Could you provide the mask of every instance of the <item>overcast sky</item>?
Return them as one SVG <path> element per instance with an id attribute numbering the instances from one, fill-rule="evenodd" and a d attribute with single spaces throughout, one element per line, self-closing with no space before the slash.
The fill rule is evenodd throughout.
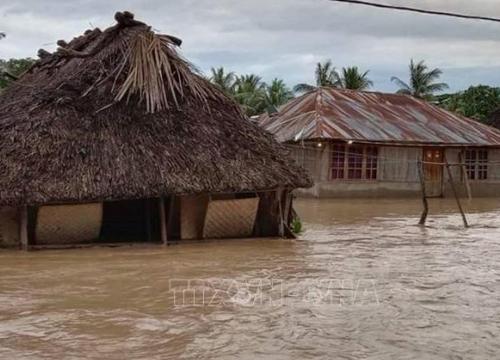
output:
<path id="1" fill-rule="evenodd" d="M 183 39 L 182 54 L 203 71 L 208 72 L 212 66 L 222 66 L 239 73 L 256 73 L 268 81 L 275 77 L 282 78 L 291 86 L 299 82 L 312 82 L 315 63 L 331 58 L 337 68 L 354 64 L 370 72 L 370 77 L 374 82 L 374 90 L 394 91 L 397 87 L 389 81 L 392 75 L 406 79 L 409 59 L 425 59 L 431 67 L 440 67 L 444 72 L 443 80 L 449 84 L 452 90 L 459 90 L 478 83 L 500 86 L 500 23 L 472 21 L 391 11 L 337 3 L 326 0 L 133 0 L 110 1 L 98 0 L 0 0 L 0 31 L 7 32 L 7 38 L 0 40 L 0 58 L 35 56 L 39 47 L 54 51 L 58 39 L 70 39 L 91 27 L 104 28 L 113 24 L 113 13 L 118 10 L 128 10 L 135 13 L 137 19 L 148 23 L 160 32 L 175 35 Z M 371 0 L 375 2 L 407 5 L 424 8 L 500 17 L 500 0 Z"/>

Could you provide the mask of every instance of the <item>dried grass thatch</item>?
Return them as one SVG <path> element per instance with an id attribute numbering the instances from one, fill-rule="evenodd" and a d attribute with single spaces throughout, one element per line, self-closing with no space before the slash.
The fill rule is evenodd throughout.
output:
<path id="1" fill-rule="evenodd" d="M 133 14 L 125 12 L 116 14 L 117 25 L 103 31 L 93 29 L 67 43 L 59 40 L 59 48 L 54 54 L 39 50 L 40 60 L 0 96 L 0 204 L 33 204 L 154 197 L 167 194 L 256 191 L 282 186 L 291 188 L 310 185 L 309 176 L 286 157 L 285 150 L 267 134 L 245 118 L 236 104 L 194 71 L 174 50 L 181 42 L 176 37 L 154 34 L 148 26 L 133 19 Z"/>

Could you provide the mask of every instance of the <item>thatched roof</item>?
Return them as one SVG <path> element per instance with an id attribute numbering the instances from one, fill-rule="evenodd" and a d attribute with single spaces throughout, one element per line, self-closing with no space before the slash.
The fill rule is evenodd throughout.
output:
<path id="1" fill-rule="evenodd" d="M 312 185 L 309 176 L 286 157 L 286 150 L 269 135 L 245 118 L 236 104 L 196 72 L 173 49 L 181 43 L 176 37 L 156 34 L 146 25 L 133 19 L 133 14 L 126 12 L 116 14 L 117 25 L 102 31 L 94 29 L 68 43 L 58 41 L 59 48 L 54 54 L 39 50 L 40 60 L 0 96 L 0 204 L 31 204 L 155 197 L 160 195 L 211 192 L 236 192 L 266 190 L 281 186 L 293 188 Z"/>

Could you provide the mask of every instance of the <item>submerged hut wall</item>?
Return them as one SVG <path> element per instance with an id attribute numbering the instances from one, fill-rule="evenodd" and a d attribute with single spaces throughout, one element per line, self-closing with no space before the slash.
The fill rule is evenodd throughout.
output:
<path id="1" fill-rule="evenodd" d="M 15 247 L 19 246 L 19 232 L 18 209 L 15 207 L 0 207 L 0 247 Z"/>
<path id="2" fill-rule="evenodd" d="M 68 205 L 53 205 L 40 207 L 37 212 L 35 236 L 37 245 L 84 243 L 98 239 L 101 231 L 103 216 L 103 207 L 102 203 L 88 203 L 90 204 Z"/>

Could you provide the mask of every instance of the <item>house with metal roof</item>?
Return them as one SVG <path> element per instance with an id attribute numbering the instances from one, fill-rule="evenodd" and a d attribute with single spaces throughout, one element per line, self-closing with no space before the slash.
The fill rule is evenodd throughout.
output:
<path id="1" fill-rule="evenodd" d="M 453 164 L 450 174 L 458 189 L 473 196 L 485 196 L 500 195 L 500 130 L 450 112 L 422 100 L 405 95 L 326 88 L 319 88 L 292 100 L 280 108 L 277 113 L 262 115 L 257 121 L 259 125 L 271 133 L 281 142 L 287 144 L 294 159 L 312 174 L 315 184 L 312 188 L 300 190 L 299 194 L 318 197 L 411 196 L 420 195 L 423 181 L 428 196 L 444 196 L 450 192 L 449 177 L 445 164 Z"/>

